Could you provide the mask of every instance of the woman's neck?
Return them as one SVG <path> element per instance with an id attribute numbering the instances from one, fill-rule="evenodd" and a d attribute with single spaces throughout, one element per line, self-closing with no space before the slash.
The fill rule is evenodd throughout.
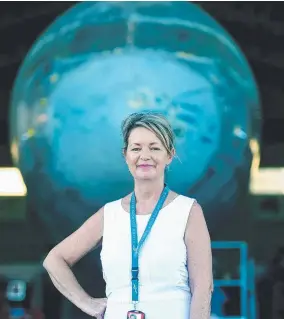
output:
<path id="1" fill-rule="evenodd" d="M 134 190 L 136 198 L 137 203 L 142 203 L 146 201 L 150 201 L 153 200 L 157 201 L 159 198 L 164 188 L 164 179 L 160 179 L 162 180 L 152 181 L 135 181 L 135 185 Z"/>

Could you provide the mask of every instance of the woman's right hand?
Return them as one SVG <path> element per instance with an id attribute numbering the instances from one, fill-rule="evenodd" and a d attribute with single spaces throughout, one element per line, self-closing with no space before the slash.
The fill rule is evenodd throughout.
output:
<path id="1" fill-rule="evenodd" d="M 103 319 L 106 308 L 107 302 L 107 298 L 89 298 L 86 303 L 82 308 L 83 311 L 89 315 L 98 319 Z"/>

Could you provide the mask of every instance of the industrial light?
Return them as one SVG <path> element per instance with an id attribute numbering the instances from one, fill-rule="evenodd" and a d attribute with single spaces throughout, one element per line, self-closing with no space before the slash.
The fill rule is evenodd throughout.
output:
<path id="1" fill-rule="evenodd" d="M 259 168 L 260 162 L 260 147 L 258 141 L 255 139 L 251 139 L 249 145 L 253 156 L 252 161 L 250 173 L 250 186 L 249 184 L 250 193 L 254 195 L 284 195 L 284 167 L 274 168 Z"/>
<path id="2" fill-rule="evenodd" d="M 254 176 L 258 174 L 259 173 L 260 157 L 260 148 L 259 143 L 257 139 L 252 138 L 250 141 L 249 145 L 251 150 L 252 156 L 251 170 L 250 172 L 251 176 Z"/>
<path id="3" fill-rule="evenodd" d="M 272 168 L 267 167 L 259 168 L 260 162 L 260 147 L 258 141 L 255 139 L 251 139 L 249 145 L 253 156 L 252 161 L 250 173 L 250 182 L 249 189 L 251 194 L 256 195 L 284 195 L 284 167 Z"/>
<path id="4" fill-rule="evenodd" d="M 5 196 L 3 197 L 12 196 L 25 196 L 27 193 L 27 189 L 20 172 L 18 168 L 12 167 L 1 167 L 0 170 L 0 196 Z"/>
<path id="5" fill-rule="evenodd" d="M 280 167 L 278 168 L 259 168 L 258 171 L 251 174 L 250 181 L 250 193 L 257 195 L 284 195 L 284 167 Z"/>

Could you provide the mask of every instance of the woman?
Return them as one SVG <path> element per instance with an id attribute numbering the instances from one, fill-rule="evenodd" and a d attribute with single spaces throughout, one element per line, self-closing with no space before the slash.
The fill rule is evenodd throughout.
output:
<path id="1" fill-rule="evenodd" d="M 178 194 L 168 189 L 165 183 L 165 171 L 175 156 L 173 131 L 168 122 L 163 116 L 152 113 L 136 113 L 129 116 L 122 124 L 122 130 L 124 141 L 124 157 L 134 181 L 134 192 L 123 198 L 107 204 L 92 216 L 76 231 L 52 249 L 44 261 L 44 265 L 54 284 L 62 294 L 83 311 L 93 317 L 109 319 L 123 319 L 127 318 L 148 319 L 209 319 L 211 295 L 213 287 L 211 245 L 208 231 L 201 207 L 195 200 Z M 91 298 L 80 286 L 70 269 L 72 265 L 100 243 L 102 238 L 101 258 L 106 286 L 106 299 Z"/>

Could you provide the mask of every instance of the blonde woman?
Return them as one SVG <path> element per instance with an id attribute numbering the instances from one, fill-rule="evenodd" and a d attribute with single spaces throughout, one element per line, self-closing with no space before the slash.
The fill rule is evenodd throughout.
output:
<path id="1" fill-rule="evenodd" d="M 67 298 L 83 311 L 93 317 L 109 319 L 123 319 L 127 318 L 146 319 L 209 319 L 212 288 L 212 259 L 210 238 L 201 206 L 193 199 L 176 193 L 165 184 L 165 170 L 171 163 L 175 154 L 173 131 L 168 121 L 161 115 L 153 113 L 135 113 L 126 118 L 122 124 L 122 132 L 124 140 L 124 157 L 134 181 L 134 188 L 132 192 L 121 199 L 108 203 L 92 216 L 76 231 L 52 249 L 44 261 L 44 265 L 57 289 Z M 101 259 L 106 286 L 106 298 L 100 299 L 93 298 L 84 291 L 72 273 L 71 267 L 81 258 L 102 241 Z"/>

